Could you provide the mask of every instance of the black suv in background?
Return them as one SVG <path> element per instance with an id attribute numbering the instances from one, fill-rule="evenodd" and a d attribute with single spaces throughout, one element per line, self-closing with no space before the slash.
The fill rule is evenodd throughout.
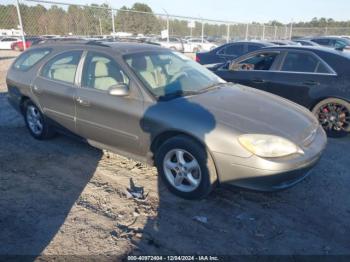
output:
<path id="1" fill-rule="evenodd" d="M 225 44 L 207 52 L 201 52 L 196 54 L 196 61 L 202 65 L 220 63 L 230 61 L 240 56 L 250 52 L 258 50 L 264 47 L 269 47 L 274 45 L 268 42 L 258 41 L 239 41 Z"/>

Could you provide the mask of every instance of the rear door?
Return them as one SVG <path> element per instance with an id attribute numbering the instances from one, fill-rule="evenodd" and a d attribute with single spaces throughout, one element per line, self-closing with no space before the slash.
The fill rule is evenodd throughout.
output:
<path id="1" fill-rule="evenodd" d="M 82 72 L 81 88 L 77 89 L 76 102 L 76 117 L 77 133 L 89 140 L 103 144 L 106 148 L 111 147 L 122 152 L 130 152 L 137 155 L 140 151 L 140 138 L 141 134 L 140 121 L 143 111 L 143 99 L 137 86 L 125 72 L 115 58 L 104 52 L 99 52 L 89 51 L 84 59 L 84 66 Z M 112 86 L 119 84 L 124 84 L 129 87 L 130 93 L 128 96 L 115 96 L 109 94 L 109 90 Z"/>
<path id="2" fill-rule="evenodd" d="M 32 88 L 33 92 L 39 100 L 43 113 L 57 124 L 71 131 L 75 132 L 75 105 L 74 98 L 77 87 L 76 74 L 83 50 L 74 50 L 72 51 L 63 52 L 55 56 L 46 63 L 33 83 Z"/>
<path id="3" fill-rule="evenodd" d="M 314 53 L 309 51 L 295 50 L 291 50 L 284 53 L 282 60 L 278 70 L 272 72 L 273 76 L 270 84 L 266 90 L 296 102 L 309 108 L 313 105 L 315 100 L 322 91 L 328 88 L 328 83 L 335 81 L 337 76 L 333 69 Z"/>

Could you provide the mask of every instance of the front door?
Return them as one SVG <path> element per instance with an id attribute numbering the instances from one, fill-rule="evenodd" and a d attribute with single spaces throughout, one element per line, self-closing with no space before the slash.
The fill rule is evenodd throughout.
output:
<path id="1" fill-rule="evenodd" d="M 140 153 L 140 137 L 142 133 L 139 122 L 143 112 L 143 99 L 138 89 L 122 69 L 115 59 L 103 53 L 93 52 L 88 52 L 85 61 L 82 75 L 81 88 L 78 88 L 76 98 L 76 117 L 77 133 L 82 136 L 93 142 L 97 142 L 107 147 L 111 147 L 117 151 L 126 152 L 136 154 Z M 126 84 L 129 88 L 129 95 L 125 96 L 117 96 L 109 94 L 109 89 L 118 84 Z"/>

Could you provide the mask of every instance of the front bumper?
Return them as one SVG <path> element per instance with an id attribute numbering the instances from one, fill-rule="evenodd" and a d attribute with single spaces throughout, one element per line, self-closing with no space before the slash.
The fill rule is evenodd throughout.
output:
<path id="1" fill-rule="evenodd" d="M 219 179 L 220 183 L 228 183 L 237 186 L 260 191 L 272 191 L 279 190 L 290 187 L 304 179 L 308 175 L 310 170 L 316 165 L 324 150 L 327 142 L 327 138 L 325 133 L 321 127 L 319 127 L 314 140 L 311 144 L 303 148 L 305 155 L 292 156 L 281 158 L 271 159 L 262 158 L 254 155 L 247 158 L 238 157 L 219 153 L 213 153 Z"/>

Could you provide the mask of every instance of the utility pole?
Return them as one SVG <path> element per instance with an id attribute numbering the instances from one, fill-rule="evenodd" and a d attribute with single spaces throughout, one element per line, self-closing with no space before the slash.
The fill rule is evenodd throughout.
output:
<path id="1" fill-rule="evenodd" d="M 274 36 L 274 40 L 277 40 L 277 25 L 273 26 L 275 27 Z"/>
<path id="2" fill-rule="evenodd" d="M 114 11 L 115 10 L 111 9 L 112 21 L 112 26 L 113 34 L 113 38 L 115 38 L 115 32 L 116 34 L 115 30 L 115 26 L 114 15 Z"/>
<path id="3" fill-rule="evenodd" d="M 102 28 L 101 19 L 99 16 L 99 21 L 100 35 L 102 36 L 103 35 Z"/>
<path id="4" fill-rule="evenodd" d="M 291 20 L 290 28 L 290 32 L 289 39 L 291 40 L 292 39 L 293 29 L 293 20 Z"/>
<path id="5" fill-rule="evenodd" d="M 245 40 L 248 40 L 249 32 L 249 23 L 247 23 L 246 28 Z"/>
<path id="6" fill-rule="evenodd" d="M 202 35 L 201 37 L 202 41 L 202 45 L 204 42 L 204 21 L 202 18 Z"/>
<path id="7" fill-rule="evenodd" d="M 265 38 L 265 24 L 263 24 L 262 38 L 263 41 Z"/>
<path id="8" fill-rule="evenodd" d="M 169 18 L 170 20 L 169 14 L 163 7 L 163 11 L 166 13 L 167 17 L 167 42 L 169 43 L 170 28 L 170 23 Z"/>
<path id="9" fill-rule="evenodd" d="M 230 37 L 230 24 L 227 24 L 227 38 L 226 42 L 229 43 Z"/>
<path id="10" fill-rule="evenodd" d="M 26 49 L 26 44 L 25 37 L 24 33 L 22 20 L 20 11 L 19 0 L 17 0 L 16 3 L 17 14 L 18 16 L 19 24 L 22 36 L 23 48 L 25 51 Z"/>

